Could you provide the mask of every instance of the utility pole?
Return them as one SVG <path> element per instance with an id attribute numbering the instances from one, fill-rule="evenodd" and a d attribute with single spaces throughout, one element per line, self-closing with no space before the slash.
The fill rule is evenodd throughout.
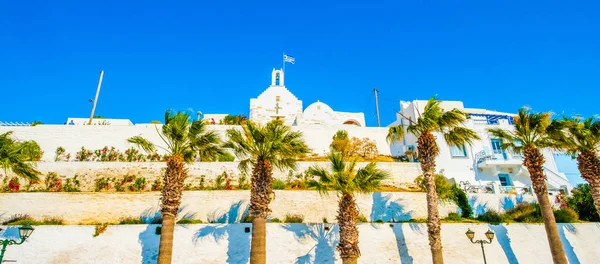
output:
<path id="1" fill-rule="evenodd" d="M 378 91 L 375 87 L 374 89 L 375 101 L 376 109 L 376 113 L 377 117 L 378 127 L 381 127 L 380 120 L 379 108 L 378 103 Z"/>
<path id="2" fill-rule="evenodd" d="M 98 84 L 96 93 L 95 98 L 93 102 L 93 105 L 89 121 L 88 125 L 92 125 L 92 122 L 99 95 L 102 82 L 104 73 L 103 69 L 100 74 L 99 82 Z"/>

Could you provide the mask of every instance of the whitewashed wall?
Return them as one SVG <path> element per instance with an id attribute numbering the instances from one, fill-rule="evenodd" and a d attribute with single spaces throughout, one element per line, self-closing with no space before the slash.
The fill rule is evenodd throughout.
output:
<path id="1" fill-rule="evenodd" d="M 15 214 L 28 214 L 37 219 L 56 216 L 61 217 L 69 224 L 116 222 L 123 218 L 130 217 L 138 218 L 142 217 L 149 220 L 158 215 L 160 192 L 147 192 L 145 193 L 0 193 L 0 221 L 4 220 Z M 205 222 L 217 222 L 228 223 L 239 222 L 242 215 L 245 211 L 250 197 L 250 191 L 186 191 L 183 196 L 182 207 L 179 217 L 186 215 L 190 218 L 199 219 Z M 395 192 L 356 196 L 359 210 L 367 219 L 387 221 L 405 221 L 411 219 L 421 219 L 427 217 L 425 193 Z M 315 191 L 275 191 L 276 197 L 270 206 L 272 210 L 271 217 L 282 219 L 288 214 L 299 214 L 304 216 L 305 222 L 312 223 L 322 223 L 324 217 L 334 223 L 338 205 L 336 193 L 332 193 L 326 197 L 322 197 Z M 441 203 L 440 208 L 440 213 L 444 218 L 448 213 L 457 211 L 457 207 L 451 203 Z"/>
<path id="2" fill-rule="evenodd" d="M 132 126 L 79 126 L 57 125 L 40 125 L 32 127 L 0 127 L 0 134 L 12 130 L 15 137 L 22 140 L 36 140 L 44 152 L 42 160 L 47 161 L 54 161 L 56 147 L 61 146 L 74 157 L 75 153 L 80 150 L 82 146 L 90 150 L 100 149 L 106 146 L 113 146 L 118 150 L 123 151 L 133 146 L 133 144 L 128 143 L 127 139 L 133 136 L 141 135 L 157 145 L 165 147 L 156 130 L 160 125 L 145 124 Z M 386 142 L 387 128 L 369 127 L 358 127 L 351 125 L 335 125 L 329 126 L 311 125 L 293 127 L 293 129 L 303 132 L 305 140 L 308 146 L 314 153 L 323 154 L 328 153 L 333 136 L 338 130 L 347 130 L 350 137 L 368 138 L 376 142 L 380 155 L 390 155 L 390 146 Z M 240 126 L 230 126 L 217 125 L 209 127 L 216 131 L 225 140 L 225 130 Z"/>
<path id="3" fill-rule="evenodd" d="M 69 224 L 116 222 L 123 218 L 129 217 L 150 219 L 156 216 L 159 209 L 159 192 L 147 192 L 145 193 L 0 193 L 0 222 L 16 214 L 28 214 L 37 219 L 56 216 L 61 217 Z M 249 191 L 186 191 L 183 196 L 182 207 L 179 217 L 186 215 L 190 218 L 199 219 L 205 222 L 216 222 L 229 223 L 238 222 L 245 211 L 249 200 Z M 423 219 L 427 217 L 425 193 L 415 192 L 388 192 L 356 196 L 360 213 L 373 222 L 380 220 L 387 222 Z M 299 214 L 304 216 L 306 223 L 322 223 L 324 217 L 334 223 L 337 209 L 337 197 L 335 192 L 324 198 L 314 191 L 276 191 L 276 197 L 270 206 L 272 210 L 271 217 L 282 219 L 288 214 Z M 493 194 L 471 194 L 468 199 L 476 215 L 489 210 L 503 211 L 523 202 L 536 202 L 535 198 L 531 195 L 522 196 Z M 445 217 L 448 213 L 457 211 L 457 206 L 450 202 L 440 202 L 440 216 Z"/>
<path id="4" fill-rule="evenodd" d="M 38 226 L 25 244 L 17 246 L 9 246 L 4 259 L 23 264 L 30 264 L 137 263 L 156 263 L 159 239 L 154 225 L 130 225 L 126 226 L 109 226 L 105 232 L 97 237 L 93 238 L 94 226 Z M 497 234 L 494 241 L 485 248 L 488 263 L 551 263 L 552 261 L 543 225 L 529 225 L 521 224 L 499 225 L 442 224 L 442 239 L 445 263 L 483 263 L 480 245 L 469 242 L 464 234 L 469 228 L 475 231 L 476 238 L 484 238 L 483 233 L 490 228 Z M 250 233 L 244 233 L 244 227 L 252 227 L 249 223 L 223 225 L 179 225 L 175 228 L 173 263 L 231 263 L 240 264 L 249 262 Z M 329 232 L 324 230 L 324 225 L 284 224 L 267 224 L 267 262 L 272 264 L 307 263 L 342 263 L 335 247 L 339 242 L 339 230 L 334 224 Z M 392 228 L 387 224 L 359 224 L 361 256 L 358 263 L 431 263 L 426 224 L 395 224 Z M 600 224 L 559 224 L 559 232 L 569 263 L 598 263 L 600 252 L 597 247 Z M 16 236 L 17 230 L 13 226 L 3 236 Z"/>

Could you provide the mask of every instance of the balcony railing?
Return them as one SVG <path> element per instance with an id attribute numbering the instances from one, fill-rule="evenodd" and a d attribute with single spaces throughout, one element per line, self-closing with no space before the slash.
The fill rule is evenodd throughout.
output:
<path id="1" fill-rule="evenodd" d="M 504 161 L 513 160 L 522 160 L 522 156 L 521 154 L 510 151 L 489 151 L 483 150 L 479 152 L 478 152 L 475 157 L 477 161 L 478 164 L 488 160 L 506 160 Z"/>

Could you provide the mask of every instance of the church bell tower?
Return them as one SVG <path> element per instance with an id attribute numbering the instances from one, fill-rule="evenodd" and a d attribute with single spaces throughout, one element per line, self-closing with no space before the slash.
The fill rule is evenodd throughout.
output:
<path id="1" fill-rule="evenodd" d="M 274 69 L 273 68 L 272 75 L 272 81 L 271 86 L 285 86 L 284 83 L 284 74 L 283 70 L 279 69 L 278 70 Z"/>

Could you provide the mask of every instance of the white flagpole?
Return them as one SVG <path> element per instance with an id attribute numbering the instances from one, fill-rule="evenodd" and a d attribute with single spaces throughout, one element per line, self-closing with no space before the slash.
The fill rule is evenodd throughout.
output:
<path id="1" fill-rule="evenodd" d="M 282 71 L 285 72 L 285 51 L 283 54 L 282 60 L 283 58 L 283 64 Z"/>

